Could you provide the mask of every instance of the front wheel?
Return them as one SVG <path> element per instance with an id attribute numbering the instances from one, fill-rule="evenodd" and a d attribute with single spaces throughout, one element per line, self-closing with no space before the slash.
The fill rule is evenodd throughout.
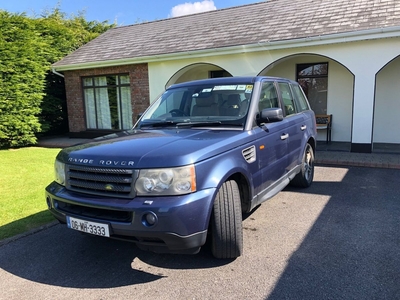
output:
<path id="1" fill-rule="evenodd" d="M 215 199 L 213 209 L 211 221 L 211 230 L 212 238 L 211 243 L 212 253 L 214 257 L 222 259 L 235 258 L 242 254 L 243 246 L 242 217 L 240 195 L 238 186 L 236 181 L 232 180 L 229 180 L 222 185 Z"/>
<path id="2" fill-rule="evenodd" d="M 310 144 L 307 143 L 303 155 L 300 172 L 295 176 L 291 182 L 291 185 L 298 187 L 302 187 L 305 188 L 309 187 L 312 183 L 314 174 L 314 153 L 313 149 Z"/>

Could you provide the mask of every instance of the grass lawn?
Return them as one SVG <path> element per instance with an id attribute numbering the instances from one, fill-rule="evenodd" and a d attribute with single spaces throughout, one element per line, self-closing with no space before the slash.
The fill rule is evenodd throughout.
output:
<path id="1" fill-rule="evenodd" d="M 53 166 L 55 157 L 60 149 L 53 149 L 34 147 L 27 147 L 18 149 L 0 150 L 0 215 L 0 240 L 22 233 L 55 220 L 47 210 L 44 192 L 45 187 L 53 180 L 54 176 Z"/>

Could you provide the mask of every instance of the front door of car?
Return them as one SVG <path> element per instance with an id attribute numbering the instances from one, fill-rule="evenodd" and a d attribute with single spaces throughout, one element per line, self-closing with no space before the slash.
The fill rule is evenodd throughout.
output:
<path id="1" fill-rule="evenodd" d="M 260 199 L 267 196 L 269 192 L 284 174 L 288 163 L 287 157 L 288 149 L 287 120 L 282 120 L 284 121 L 262 124 L 255 129 L 257 137 L 257 150 L 259 169 L 262 180 L 258 194 Z M 273 81 L 262 82 L 261 89 L 258 101 L 258 106 L 259 112 L 267 108 L 279 108 L 279 101 L 276 87 Z"/>

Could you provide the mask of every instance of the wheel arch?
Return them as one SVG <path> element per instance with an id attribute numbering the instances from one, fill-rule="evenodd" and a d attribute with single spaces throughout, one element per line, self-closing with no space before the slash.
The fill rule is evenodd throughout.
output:
<path id="1" fill-rule="evenodd" d="M 252 168 L 258 167 L 253 163 L 248 163 L 244 158 L 241 152 L 236 150 L 233 155 L 232 153 L 225 153 L 221 156 L 215 157 L 210 161 L 204 161 L 196 164 L 196 173 L 201 174 L 206 174 L 205 176 L 201 176 L 198 188 L 202 189 L 215 188 L 215 190 L 210 207 L 209 216 L 211 215 L 212 210 L 212 206 L 215 201 L 218 191 L 225 182 L 231 180 L 235 180 L 239 188 L 241 204 L 243 212 L 248 212 L 251 207 L 251 200 L 254 194 L 254 184 L 252 175 L 254 171 Z"/>
<path id="2" fill-rule="evenodd" d="M 308 141 L 307 141 L 311 146 L 313 150 L 315 156 L 316 150 L 316 141 L 314 137 L 309 137 Z"/>
<path id="3" fill-rule="evenodd" d="M 225 182 L 230 180 L 234 180 L 238 185 L 240 196 L 241 205 L 242 213 L 246 213 L 250 212 L 251 208 L 251 201 L 253 193 L 254 193 L 251 187 L 251 183 L 248 178 L 244 173 L 240 172 L 233 172 L 226 175 L 228 176 L 223 177 L 216 188 L 213 197 L 210 207 L 208 218 L 208 223 L 210 227 L 211 216 L 213 207 L 215 201 L 219 190 Z"/>
<path id="4" fill-rule="evenodd" d="M 250 188 L 250 184 L 247 178 L 244 174 L 240 173 L 234 173 L 226 180 L 234 180 L 237 182 L 239 189 L 241 204 L 242 209 L 242 213 L 246 213 L 250 211 L 251 207 L 252 192 Z"/>

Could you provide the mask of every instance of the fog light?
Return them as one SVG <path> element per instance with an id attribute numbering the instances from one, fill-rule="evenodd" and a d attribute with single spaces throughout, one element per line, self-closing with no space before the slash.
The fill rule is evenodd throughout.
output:
<path id="1" fill-rule="evenodd" d="M 158 219 L 156 215 L 152 212 L 148 212 L 144 214 L 142 218 L 142 224 L 147 227 L 149 227 L 153 226 L 157 223 Z"/>

